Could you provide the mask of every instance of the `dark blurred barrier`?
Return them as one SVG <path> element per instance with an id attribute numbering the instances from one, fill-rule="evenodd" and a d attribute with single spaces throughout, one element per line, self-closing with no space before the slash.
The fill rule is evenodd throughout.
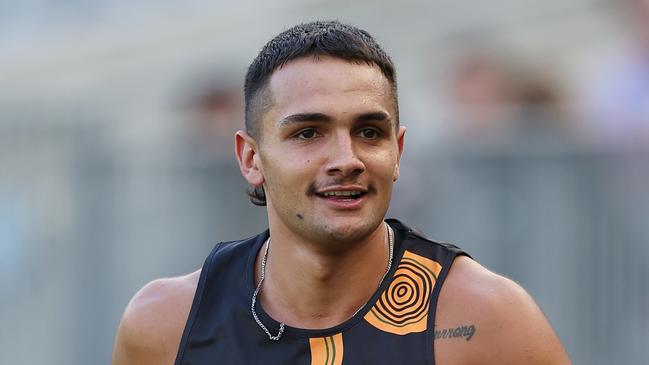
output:
<path id="1" fill-rule="evenodd" d="M 6 123 L 0 126 L 0 299 L 0 319 L 6 331 L 0 331 L 0 364 L 107 364 L 120 313 L 136 289 L 155 277 L 180 274 L 197 268 L 217 239 L 232 239 L 257 232 L 264 226 L 264 210 L 250 205 L 243 192 L 245 187 L 231 155 L 198 159 L 186 142 L 152 151 L 120 149 L 102 128 Z M 405 155 L 391 213 L 438 239 L 451 241 L 464 248 L 483 264 L 520 282 L 534 297 L 551 320 L 576 364 L 641 363 L 649 357 L 647 342 L 649 335 L 649 151 L 597 152 L 546 144 L 521 143 L 502 148 L 479 148 L 463 145 Z"/>
<path id="2" fill-rule="evenodd" d="M 248 203 L 244 184 L 233 156 L 218 155 L 199 159 L 185 143 L 163 146 L 164 150 L 148 147 L 116 143 L 113 129 L 100 127 L 106 124 L 86 118 L 83 123 L 45 123 L 47 115 L 27 115 L 23 112 L 15 116 L 0 114 L 0 281 L 0 322 L 6 330 L 0 331 L 0 364 L 109 364 L 113 339 L 122 310 L 138 288 L 154 278 L 182 274 L 198 269 L 217 240 L 230 240 L 255 233 L 265 227 L 264 211 Z"/>
<path id="3" fill-rule="evenodd" d="M 576 364 L 602 364 L 639 363 L 648 358 L 649 316 L 649 150 L 596 152 L 557 146 L 542 148 L 533 144 L 520 144 L 504 148 L 479 149 L 463 147 L 415 156 L 402 170 L 417 173 L 406 178 L 414 182 L 401 187 L 393 211 L 394 215 L 408 215 L 417 226 L 435 238 L 452 241 L 467 250 L 483 264 L 518 281 L 533 295 L 555 327 Z"/>

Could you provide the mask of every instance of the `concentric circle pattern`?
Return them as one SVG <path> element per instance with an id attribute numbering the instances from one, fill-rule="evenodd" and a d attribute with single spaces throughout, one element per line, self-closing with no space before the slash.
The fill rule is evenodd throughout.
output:
<path id="1" fill-rule="evenodd" d="M 420 332 L 426 329 L 427 319 L 431 294 L 437 277 L 442 267 L 436 262 L 408 251 L 406 251 L 394 274 L 392 281 L 365 318 L 369 323 L 384 331 L 401 335 L 414 332 Z"/>

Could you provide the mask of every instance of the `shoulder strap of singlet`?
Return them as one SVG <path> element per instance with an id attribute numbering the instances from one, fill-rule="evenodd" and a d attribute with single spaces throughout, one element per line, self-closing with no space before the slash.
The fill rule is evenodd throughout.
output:
<path id="1" fill-rule="evenodd" d="M 447 255 L 442 263 L 442 269 L 437 279 L 439 285 L 435 285 L 431 299 L 430 305 L 431 307 L 429 313 L 427 336 L 427 342 L 429 345 L 427 348 L 427 356 L 429 364 L 435 364 L 434 354 L 435 354 L 434 342 L 435 337 L 434 335 L 437 306 L 440 293 L 451 267 L 458 256 L 471 256 L 456 246 L 451 244 L 443 243 L 438 243 L 446 249 L 448 254 Z"/>
<path id="2" fill-rule="evenodd" d="M 209 274 L 210 269 L 215 256 L 219 249 L 223 246 L 223 242 L 216 244 L 212 251 L 207 257 L 203 266 L 190 311 L 181 339 L 178 352 L 175 361 L 175 365 L 181 365 L 187 344 L 188 339 L 194 325 L 200 305 L 202 300 L 205 283 Z"/>
<path id="3" fill-rule="evenodd" d="M 435 365 L 435 338 L 434 334 L 436 319 L 437 306 L 441 290 L 445 283 L 448 274 L 455 260 L 459 256 L 466 256 L 471 258 L 470 255 L 456 245 L 446 242 L 433 241 L 424 236 L 421 232 L 413 231 L 416 236 L 437 246 L 439 253 L 444 252 L 436 258 L 441 261 L 442 269 L 437 279 L 438 285 L 435 285 L 431 298 L 427 330 L 427 352 L 427 363 Z"/>
<path id="4" fill-rule="evenodd" d="M 409 254 L 411 255 L 408 260 L 420 261 L 419 263 L 424 266 L 430 265 L 426 271 L 436 280 L 428 299 L 428 309 L 425 335 L 425 351 L 426 364 L 434 364 L 434 332 L 438 299 L 442 288 L 455 259 L 459 255 L 468 255 L 462 250 L 453 244 L 431 240 L 418 230 L 410 227 L 396 219 L 387 219 L 388 223 L 393 227 L 398 234 L 397 237 L 401 237 L 402 244 L 400 249 L 404 255 Z"/>

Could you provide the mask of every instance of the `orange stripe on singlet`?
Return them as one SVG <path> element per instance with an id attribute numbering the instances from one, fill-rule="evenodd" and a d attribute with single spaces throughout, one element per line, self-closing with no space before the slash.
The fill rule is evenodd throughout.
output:
<path id="1" fill-rule="evenodd" d="M 309 340 L 311 352 L 311 365 L 341 365 L 343 357 L 343 346 L 342 333 L 340 333 L 332 336 L 319 338 L 310 338 Z"/>

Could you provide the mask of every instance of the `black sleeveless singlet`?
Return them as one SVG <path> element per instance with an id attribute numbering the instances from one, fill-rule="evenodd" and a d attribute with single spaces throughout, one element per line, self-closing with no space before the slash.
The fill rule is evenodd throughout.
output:
<path id="1" fill-rule="evenodd" d="M 350 319 L 332 328 L 317 330 L 308 330 L 286 326 L 284 333 L 279 341 L 272 341 L 253 319 L 250 306 L 254 288 L 254 265 L 257 253 L 269 235 L 267 231 L 246 240 L 217 244 L 205 261 L 176 359 L 175 365 L 202 365 L 213 364 L 236 365 L 260 364 L 271 365 L 331 365 L 434 364 L 433 346 L 435 309 L 441 286 L 455 257 L 463 252 L 454 245 L 430 241 L 397 220 L 389 219 L 387 223 L 393 228 L 395 235 L 393 265 L 385 280 L 364 308 Z M 280 326 L 257 304 L 256 311 L 260 319 L 274 335 Z"/>

